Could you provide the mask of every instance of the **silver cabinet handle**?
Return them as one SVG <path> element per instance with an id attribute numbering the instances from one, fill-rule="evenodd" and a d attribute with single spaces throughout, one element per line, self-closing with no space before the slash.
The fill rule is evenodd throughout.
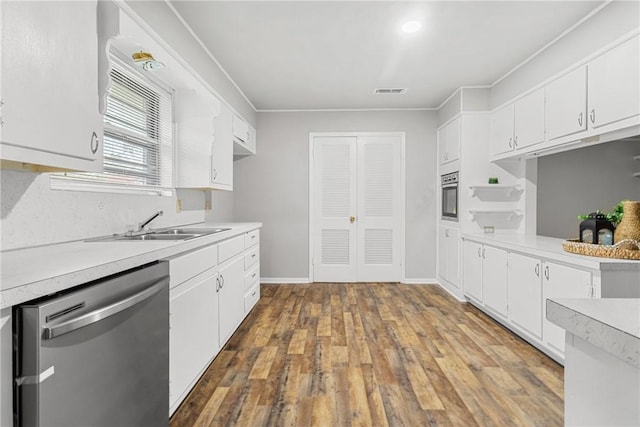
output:
<path id="1" fill-rule="evenodd" d="M 592 109 L 589 116 L 590 119 L 592 124 L 595 124 L 595 109 Z"/>
<path id="2" fill-rule="evenodd" d="M 255 252 L 254 254 L 251 255 L 252 258 L 255 258 L 256 256 Z"/>
<path id="3" fill-rule="evenodd" d="M 225 283 L 224 276 L 222 275 L 220 275 L 220 288 L 223 288 L 224 286 L 224 281 Z"/>
<path id="4" fill-rule="evenodd" d="M 55 326 L 43 328 L 43 335 L 45 340 L 49 340 L 97 322 L 106 318 L 112 316 L 129 308 L 148 299 L 160 291 L 166 285 L 168 278 L 162 278 L 143 290 L 130 296 L 125 299 L 68 320 Z"/>
<path id="5" fill-rule="evenodd" d="M 482 250 L 482 258 L 485 259 L 486 259 L 485 254 L 486 251 L 484 247 Z"/>
<path id="6" fill-rule="evenodd" d="M 95 131 L 92 134 L 90 144 L 90 149 L 92 153 L 92 154 L 96 154 L 97 150 L 98 152 L 99 144 L 99 140 L 97 135 Z"/>
<path id="7" fill-rule="evenodd" d="M 216 277 L 216 292 L 219 292 L 220 288 L 220 281 L 219 277 Z"/>
<path id="8" fill-rule="evenodd" d="M 517 147 L 518 146 L 517 142 L 518 140 L 518 136 L 515 136 L 514 139 L 514 147 Z"/>
<path id="9" fill-rule="evenodd" d="M 481 249 L 483 249 L 479 247 L 478 250 L 478 257 L 481 257 Z"/>
<path id="10" fill-rule="evenodd" d="M 449 230 L 447 229 L 445 229 L 445 237 L 449 237 Z"/>
<path id="11" fill-rule="evenodd" d="M 549 266 L 545 266 L 544 273 L 545 278 L 548 280 L 549 280 Z"/>
<path id="12" fill-rule="evenodd" d="M 256 273 L 253 273 L 252 276 L 252 278 L 255 278 L 256 277 Z"/>
<path id="13" fill-rule="evenodd" d="M 256 291 L 254 290 L 251 295 L 254 296 L 256 295 Z"/>
<path id="14" fill-rule="evenodd" d="M 581 126 L 583 125 L 583 113 L 581 112 L 578 117 L 578 121 L 580 127 Z"/>
<path id="15" fill-rule="evenodd" d="M 535 273 L 537 277 L 539 277 L 540 271 L 540 265 L 538 264 L 536 264 L 535 269 Z"/>
<path id="16" fill-rule="evenodd" d="M 513 148 L 513 139 L 514 138 L 510 137 L 508 143 L 509 148 Z"/>

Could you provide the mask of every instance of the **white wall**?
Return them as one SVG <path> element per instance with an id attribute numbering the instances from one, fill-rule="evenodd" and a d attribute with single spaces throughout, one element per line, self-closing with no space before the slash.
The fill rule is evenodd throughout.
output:
<path id="1" fill-rule="evenodd" d="M 164 210 L 164 215 L 154 220 L 150 226 L 155 228 L 164 226 L 183 225 L 201 222 L 205 220 L 204 203 L 204 192 L 195 190 L 177 190 L 172 197 L 162 196 L 141 196 L 86 192 L 53 190 L 49 189 L 49 173 L 38 174 L 26 171 L 18 171 L 2 169 L 0 173 L 0 199 L 1 231 L 0 249 L 5 250 L 31 246 L 56 243 L 125 232 L 127 224 L 136 224 L 145 219 L 158 210 Z M 182 205 L 182 212 L 176 213 L 176 202 L 180 198 Z"/>
<path id="2" fill-rule="evenodd" d="M 576 216 L 599 210 L 607 212 L 622 199 L 640 200 L 640 179 L 633 176 L 633 172 L 640 172 L 640 161 L 634 161 L 633 156 L 640 155 L 640 141 L 627 141 L 621 140 L 538 158 L 537 209 L 537 234 L 560 238 L 577 238 L 579 233 L 579 221 Z"/>
<path id="3" fill-rule="evenodd" d="M 247 102 L 237 89 L 224 73 L 206 53 L 167 5 L 165 1 L 130 1 L 125 2 L 157 32 L 220 94 L 241 116 L 254 125 L 256 121 L 256 112 Z"/>
<path id="4" fill-rule="evenodd" d="M 491 90 L 491 109 L 495 108 L 562 71 L 602 48 L 640 27 L 640 1 L 612 1 L 606 7 L 527 63 L 496 84 Z"/>
<path id="5" fill-rule="evenodd" d="M 234 162 L 234 217 L 236 221 L 261 221 L 264 225 L 261 231 L 261 276 L 269 278 L 308 278 L 309 240 L 309 132 L 406 131 L 406 277 L 414 279 L 431 279 L 436 277 L 435 263 L 436 223 L 436 111 L 389 111 L 385 112 L 320 112 L 258 113 L 258 128 L 259 136 L 258 155 Z"/>

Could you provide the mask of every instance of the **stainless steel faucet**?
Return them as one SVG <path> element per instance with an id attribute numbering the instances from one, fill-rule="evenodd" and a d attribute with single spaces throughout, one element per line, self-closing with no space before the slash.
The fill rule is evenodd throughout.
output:
<path id="1" fill-rule="evenodd" d="M 136 231 L 143 231 L 146 226 L 159 216 L 163 216 L 163 211 L 161 210 L 155 213 L 147 219 L 143 221 L 138 224 L 138 230 Z"/>

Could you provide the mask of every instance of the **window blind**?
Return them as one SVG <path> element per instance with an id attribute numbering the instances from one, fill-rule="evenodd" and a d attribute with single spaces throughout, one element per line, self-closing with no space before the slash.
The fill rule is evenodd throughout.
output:
<path id="1" fill-rule="evenodd" d="M 163 194 L 162 189 L 170 189 L 173 185 L 173 145 L 172 94 L 159 85 L 128 69 L 117 62 L 113 62 L 110 74 L 111 80 L 104 119 L 103 154 L 103 173 L 72 173 L 56 174 L 61 178 L 81 183 L 110 186 L 113 191 L 120 189 L 124 192 L 138 188 L 143 191 Z"/>

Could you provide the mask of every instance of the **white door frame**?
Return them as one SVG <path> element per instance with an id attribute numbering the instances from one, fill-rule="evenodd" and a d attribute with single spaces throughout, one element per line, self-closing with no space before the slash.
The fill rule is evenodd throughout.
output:
<path id="1" fill-rule="evenodd" d="M 404 131 L 392 131 L 388 132 L 310 132 L 309 135 L 309 227 L 309 282 L 313 284 L 314 280 L 313 256 L 314 254 L 314 227 L 316 221 L 314 217 L 314 174 L 313 141 L 315 137 L 375 137 L 393 136 L 400 137 L 401 141 L 401 190 L 400 194 L 401 202 L 401 210 L 400 214 L 402 219 L 400 227 L 400 242 L 401 281 L 405 280 L 405 239 L 406 207 L 406 153 L 405 149 L 406 145 L 406 135 Z"/>

